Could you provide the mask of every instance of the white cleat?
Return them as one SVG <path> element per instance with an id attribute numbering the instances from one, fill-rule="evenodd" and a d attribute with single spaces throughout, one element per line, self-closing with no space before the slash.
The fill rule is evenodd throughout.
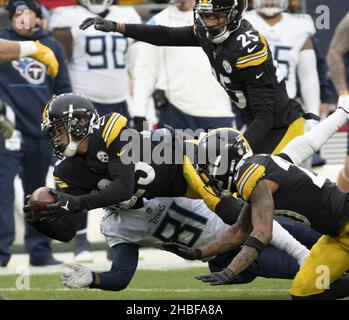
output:
<path id="1" fill-rule="evenodd" d="M 93 255 L 92 255 L 90 251 L 85 250 L 74 256 L 74 258 L 75 262 L 80 263 L 89 263 L 94 261 Z"/>

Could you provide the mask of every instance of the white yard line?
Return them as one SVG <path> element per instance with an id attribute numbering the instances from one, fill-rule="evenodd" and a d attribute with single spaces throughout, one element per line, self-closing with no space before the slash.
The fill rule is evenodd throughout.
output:
<path id="1" fill-rule="evenodd" d="M 187 261 L 169 252 L 157 249 L 141 249 L 140 252 L 137 270 L 160 270 L 183 269 L 198 267 L 207 267 L 207 264 L 200 261 Z M 32 267 L 28 266 L 28 255 L 24 254 L 17 254 L 12 256 L 9 265 L 4 268 L 0 268 L 0 279 L 2 275 L 9 275 L 22 274 L 26 271 L 26 274 L 35 275 L 58 273 L 60 273 L 66 270 L 66 266 L 64 264 L 56 266 L 38 267 Z M 83 264 L 96 271 L 105 271 L 110 270 L 111 262 L 106 259 L 106 251 L 93 251 L 92 254 L 95 262 Z M 74 262 L 72 253 L 56 253 L 55 257 L 67 264 Z"/>
<path id="2" fill-rule="evenodd" d="M 124 291 L 141 292 L 165 292 L 163 293 L 170 292 L 168 293 L 175 292 L 182 293 L 191 292 L 217 292 L 216 290 L 202 289 L 158 289 L 154 288 L 154 289 L 148 288 L 150 289 L 140 288 L 129 288 Z M 290 292 L 286 289 L 244 289 L 233 288 L 231 289 L 220 289 L 219 292 L 275 292 Z M 73 291 L 73 289 L 64 288 L 46 289 L 35 288 L 31 289 L 26 289 L 20 290 L 16 288 L 0 288 L 0 292 L 7 292 L 30 291 L 38 291 L 42 292 L 61 291 Z M 87 290 L 92 291 L 90 290 L 103 292 L 97 289 L 89 289 Z"/>

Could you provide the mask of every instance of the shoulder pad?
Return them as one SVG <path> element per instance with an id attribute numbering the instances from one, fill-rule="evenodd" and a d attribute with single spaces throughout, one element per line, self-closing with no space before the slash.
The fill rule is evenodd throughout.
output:
<path id="1" fill-rule="evenodd" d="M 105 124 L 102 130 L 102 137 L 105 143 L 107 148 L 108 148 L 113 141 L 118 137 L 121 131 L 127 124 L 127 118 L 118 113 L 115 113 L 115 112 L 108 115 L 105 118 Z"/>
<path id="2" fill-rule="evenodd" d="M 251 27 L 248 31 L 240 33 L 236 38 L 236 39 L 241 47 L 236 63 L 236 68 L 240 70 L 246 68 L 259 65 L 266 61 L 268 57 L 268 45 L 263 35 L 258 32 Z"/>
<path id="3" fill-rule="evenodd" d="M 235 176 L 234 181 L 238 192 L 241 197 L 246 201 L 248 201 L 253 191 L 256 184 L 264 175 L 266 167 L 262 163 L 265 161 L 258 161 L 264 159 L 258 159 L 256 156 L 251 158 L 247 159 L 238 172 Z"/>

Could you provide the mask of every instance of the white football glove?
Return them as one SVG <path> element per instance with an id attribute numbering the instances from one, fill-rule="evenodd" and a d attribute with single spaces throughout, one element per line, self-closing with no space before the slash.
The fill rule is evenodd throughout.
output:
<path id="1" fill-rule="evenodd" d="M 337 107 L 342 109 L 347 113 L 349 114 L 349 94 L 344 94 L 340 95 L 338 100 Z"/>
<path id="2" fill-rule="evenodd" d="M 71 271 L 66 271 L 62 274 L 61 279 L 62 284 L 69 288 L 76 289 L 87 287 L 93 282 L 93 277 L 92 270 L 89 268 L 85 266 L 78 264 L 70 264 L 66 266 L 72 269 Z"/>

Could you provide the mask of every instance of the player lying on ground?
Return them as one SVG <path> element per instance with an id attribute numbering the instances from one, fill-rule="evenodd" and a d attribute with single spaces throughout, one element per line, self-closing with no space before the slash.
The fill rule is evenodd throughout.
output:
<path id="1" fill-rule="evenodd" d="M 339 190 L 335 184 L 317 174 L 297 166 L 322 146 L 325 141 L 346 122 L 349 111 L 349 95 L 339 97 L 337 110 L 305 135 L 297 138 L 288 144 L 279 155 L 254 155 L 242 133 L 232 130 L 227 140 L 229 171 L 220 172 L 220 157 L 211 163 L 198 169 L 199 173 L 204 173 L 222 194 L 228 191 L 237 192 L 246 202 L 236 223 L 211 243 L 195 251 L 177 244 L 168 244 L 168 249 L 187 258 L 203 258 L 220 254 L 243 243 L 243 248 L 239 253 L 223 271 L 199 276 L 198 279 L 216 285 L 229 283 L 251 264 L 259 256 L 270 241 L 272 234 L 274 209 L 292 210 L 306 217 L 314 229 L 324 234 L 312 248 L 310 253 L 294 279 L 291 290 L 294 299 L 333 299 L 349 296 L 349 288 L 348 277 L 340 278 L 349 267 L 349 196 Z M 219 138 L 219 132 L 213 132 L 201 141 L 199 146 L 208 151 L 215 139 Z M 320 269 L 325 267 L 324 275 L 319 275 Z"/>
<path id="2" fill-rule="evenodd" d="M 94 272 L 86 266 L 75 264 L 69 266 L 72 270 L 62 273 L 62 283 L 68 287 L 76 289 L 86 287 L 117 291 L 125 289 L 130 282 L 137 268 L 139 248 L 146 247 L 162 248 L 162 243 L 169 241 L 185 244 L 194 249 L 201 247 L 213 240 L 220 234 L 230 227 L 209 210 L 202 200 L 193 200 L 186 198 L 156 198 L 151 200 L 145 200 L 145 206 L 139 209 L 130 209 L 110 210 L 103 218 L 101 224 L 101 230 L 115 254 L 110 271 L 99 273 Z M 310 247 L 316 242 L 320 235 L 308 227 L 298 222 L 293 221 L 287 218 L 281 217 L 281 225 L 288 229 L 294 238 L 275 221 L 274 226 L 274 233 L 280 245 L 278 250 L 275 246 L 268 246 L 258 258 L 243 272 L 230 283 L 235 284 L 252 282 L 258 276 L 269 278 L 293 279 L 299 268 L 309 251 L 305 246 L 300 244 L 296 239 Z M 241 248 L 236 248 L 225 253 L 209 259 L 208 264 L 210 271 L 220 271 L 227 267 L 232 258 L 238 254 Z"/>
<path id="3" fill-rule="evenodd" d="M 196 145 L 198 141 L 179 138 L 172 132 L 166 129 L 140 133 L 127 127 L 127 119 L 118 113 L 112 113 L 99 118 L 93 104 L 87 97 L 72 93 L 59 95 L 48 102 L 43 114 L 42 130 L 52 145 L 57 156 L 64 159 L 56 165 L 54 174 L 58 187 L 65 192 L 55 192 L 58 199 L 57 203 L 48 209 L 53 215 L 67 215 L 67 209 L 71 212 L 106 207 L 122 202 L 124 206 L 132 207 L 137 204 L 139 198 L 144 197 L 148 199 L 161 196 L 176 197 L 202 198 L 210 209 L 215 212 L 228 223 L 235 221 L 240 211 L 241 207 L 232 196 L 222 199 L 214 195 L 214 191 L 206 187 L 197 174 L 194 166 Z M 165 148 L 170 156 L 167 163 L 157 157 L 159 148 Z M 102 189 L 97 186 L 105 179 L 111 181 L 107 188 Z M 133 144 L 135 159 L 130 158 L 128 149 Z M 134 140 L 130 141 L 125 137 L 130 137 Z"/>

